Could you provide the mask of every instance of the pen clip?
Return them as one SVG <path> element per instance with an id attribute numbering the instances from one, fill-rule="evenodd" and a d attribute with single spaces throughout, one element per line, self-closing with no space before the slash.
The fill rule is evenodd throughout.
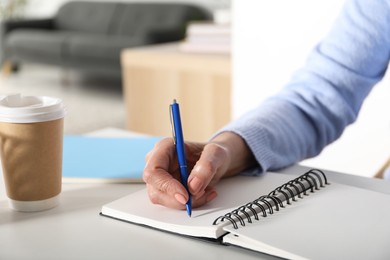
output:
<path id="1" fill-rule="evenodd" d="M 175 128 L 173 120 L 172 105 L 170 105 L 169 108 L 170 121 L 172 134 L 173 139 L 175 146 L 176 144 L 176 139 Z"/>

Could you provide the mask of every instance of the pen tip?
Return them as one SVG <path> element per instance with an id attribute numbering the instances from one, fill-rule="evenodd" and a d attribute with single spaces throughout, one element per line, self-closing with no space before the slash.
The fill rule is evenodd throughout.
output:
<path id="1" fill-rule="evenodd" d="M 187 213 L 190 218 L 192 214 L 192 211 L 189 205 L 187 203 L 186 207 Z"/>

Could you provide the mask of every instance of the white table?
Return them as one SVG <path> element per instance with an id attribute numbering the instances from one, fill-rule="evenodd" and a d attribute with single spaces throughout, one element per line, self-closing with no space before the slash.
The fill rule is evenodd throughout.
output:
<path id="1" fill-rule="evenodd" d="M 228 259 L 274 259 L 273 257 L 234 247 L 217 245 L 155 230 L 110 219 L 99 215 L 100 210 L 102 205 L 137 190 L 144 188 L 144 184 L 63 184 L 60 205 L 52 210 L 34 213 L 21 213 L 9 209 L 1 177 L 0 180 L 0 259 L 131 259 Z M 390 182 L 343 174 L 329 173 L 328 176 L 337 181 L 375 190 L 390 193 Z M 301 174 L 305 169 L 301 166 L 295 166 L 284 171 L 294 174 Z M 109 129 L 96 134 L 106 135 L 114 132 L 118 135 L 126 135 Z"/>

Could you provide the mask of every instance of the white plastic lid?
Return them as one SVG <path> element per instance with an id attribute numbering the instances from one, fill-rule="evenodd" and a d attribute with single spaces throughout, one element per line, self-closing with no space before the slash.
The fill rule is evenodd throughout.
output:
<path id="1" fill-rule="evenodd" d="M 0 96 L 0 122 L 23 123 L 28 123 L 49 121 L 59 119 L 65 117 L 65 109 L 61 99 L 44 96 L 23 96 L 20 94 L 11 94 L 13 95 Z"/>

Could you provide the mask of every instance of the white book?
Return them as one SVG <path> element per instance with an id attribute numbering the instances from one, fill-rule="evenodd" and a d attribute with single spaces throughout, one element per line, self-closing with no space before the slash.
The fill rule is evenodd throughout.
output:
<path id="1" fill-rule="evenodd" d="M 186 32 L 187 36 L 192 35 L 231 35 L 231 25 L 229 24 L 223 24 L 204 22 L 193 22 L 188 25 L 187 28 Z"/>
<path id="2" fill-rule="evenodd" d="M 209 44 L 220 43 L 218 44 L 225 43 L 231 43 L 231 36 L 229 35 L 205 35 L 188 35 L 190 36 L 186 37 L 184 41 L 196 44 Z"/>
<path id="3" fill-rule="evenodd" d="M 209 42 L 209 43 L 205 42 L 201 43 L 202 42 L 195 42 L 197 43 L 185 41 L 180 43 L 179 44 L 179 50 L 184 52 L 195 53 L 200 53 L 221 54 L 230 54 L 231 50 L 231 43 L 228 42 L 224 43 L 213 43 Z"/>
<path id="4" fill-rule="evenodd" d="M 224 244 L 237 246 L 267 254 L 290 259 L 389 259 L 390 253 L 388 246 L 390 239 L 390 195 L 331 182 L 325 185 L 325 178 L 316 170 L 296 178 L 290 175 L 270 172 L 257 177 L 247 176 L 238 176 L 222 180 L 216 187 L 218 196 L 214 201 L 200 208 L 193 209 L 192 218 L 188 217 L 185 211 L 175 210 L 151 204 L 145 189 L 102 206 L 101 215 L 156 229 Z"/>

